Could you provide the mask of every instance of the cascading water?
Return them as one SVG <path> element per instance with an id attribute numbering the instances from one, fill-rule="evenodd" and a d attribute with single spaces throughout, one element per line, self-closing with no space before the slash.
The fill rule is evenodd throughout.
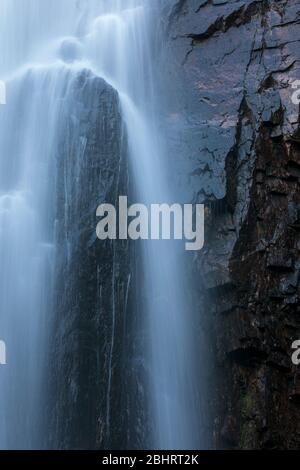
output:
<path id="1" fill-rule="evenodd" d="M 2 0 L 0 7 L 0 35 L 3 55 L 0 76 L 7 84 L 7 104 L 0 109 L 0 254 L 1 265 L 0 288 L 0 331 L 7 344 L 9 366 L 0 370 L 1 383 L 0 396 L 0 448 L 29 448 L 42 446 L 41 435 L 46 433 L 41 419 L 43 406 L 47 398 L 43 386 L 45 378 L 48 327 L 51 320 L 51 303 L 55 249 L 54 192 L 55 188 L 54 159 L 60 133 L 60 114 L 68 112 L 68 88 L 77 75 L 87 68 L 92 74 L 102 77 L 118 91 L 127 129 L 132 169 L 140 203 L 168 202 L 174 199 L 163 163 L 164 151 L 155 121 L 155 86 L 152 75 L 149 16 L 152 2 L 145 0 L 63 0 L 51 0 L 44 2 L 37 0 Z M 180 249 L 175 243 L 144 241 L 141 250 L 144 275 L 144 298 L 140 312 L 148 335 L 143 353 L 148 375 L 147 383 L 152 434 L 144 446 L 156 448 L 197 448 L 201 447 L 199 427 L 199 407 L 196 342 L 193 331 L 193 321 L 182 267 Z M 110 415 L 110 387 L 108 383 L 107 420 Z"/>

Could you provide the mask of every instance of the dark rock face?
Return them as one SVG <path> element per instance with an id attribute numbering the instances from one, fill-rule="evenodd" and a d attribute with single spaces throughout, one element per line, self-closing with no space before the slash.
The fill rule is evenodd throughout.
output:
<path id="1" fill-rule="evenodd" d="M 300 4 L 297 0 L 281 1 L 171 0 L 161 2 L 165 42 L 161 58 L 169 85 L 163 89 L 167 111 L 166 128 L 170 135 L 173 177 L 190 190 L 184 193 L 187 200 L 206 201 L 206 245 L 195 261 L 201 296 L 206 299 L 207 322 L 211 325 L 211 343 L 215 353 L 215 416 L 214 425 L 215 447 L 252 448 L 300 448 L 299 370 L 291 362 L 292 342 L 300 338 L 299 300 L 299 219 L 300 135 L 299 106 L 292 102 L 292 83 L 300 77 Z"/>
<path id="2" fill-rule="evenodd" d="M 130 369 L 130 343 L 127 339 L 131 319 L 128 315 L 131 287 L 131 273 L 129 261 L 129 247 L 126 241 L 101 241 L 96 238 L 96 207 L 103 202 L 117 205 L 119 195 L 128 194 L 127 144 L 120 112 L 118 94 L 101 79 L 88 72 L 81 72 L 69 84 L 62 109 L 60 145 L 57 156 L 56 268 L 54 339 L 52 347 L 51 360 L 53 366 L 50 390 L 52 398 L 50 411 L 51 421 L 50 446 L 58 449 L 83 448 L 126 448 L 129 440 L 130 403 L 127 395 Z"/>

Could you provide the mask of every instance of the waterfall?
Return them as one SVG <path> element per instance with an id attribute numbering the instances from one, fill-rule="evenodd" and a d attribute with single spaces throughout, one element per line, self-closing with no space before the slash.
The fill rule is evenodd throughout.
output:
<path id="1" fill-rule="evenodd" d="M 77 76 L 86 69 L 94 76 L 104 78 L 119 94 L 123 118 L 127 129 L 130 160 L 138 202 L 149 204 L 176 201 L 174 188 L 169 187 L 168 176 L 164 163 L 164 144 L 158 128 L 156 97 L 151 51 L 151 2 L 146 0 L 47 0 L 2 0 L 0 7 L 0 34 L 2 53 L 0 77 L 7 85 L 7 104 L 0 109 L 0 331 L 6 342 L 8 365 L 0 369 L 0 448 L 31 448 L 43 446 L 41 436 L 47 433 L 43 410 L 48 397 L 44 385 L 47 372 L 47 352 L 52 313 L 55 253 L 55 158 L 62 133 L 63 117 L 71 108 L 68 92 Z M 145 446 L 156 448 L 183 449 L 200 447 L 199 391 L 196 338 L 191 301 L 182 262 L 182 246 L 174 242 L 145 241 L 141 245 L 144 291 L 139 312 L 146 332 L 143 356 L 147 377 L 151 436 Z M 107 426 L 109 426 L 111 403 L 109 372 L 107 388 Z M 111 355 L 115 340 L 113 327 L 111 342 Z"/>

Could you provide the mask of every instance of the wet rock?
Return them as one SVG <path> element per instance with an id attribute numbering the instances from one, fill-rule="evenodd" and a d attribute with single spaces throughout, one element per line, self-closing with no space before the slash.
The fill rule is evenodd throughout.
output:
<path id="1" fill-rule="evenodd" d="M 132 409 L 136 414 L 138 399 L 137 384 L 129 391 L 132 370 L 131 353 L 135 340 L 128 330 L 132 320 L 128 313 L 133 275 L 130 266 L 130 250 L 126 241 L 101 241 L 96 238 L 96 209 L 101 202 L 115 204 L 119 195 L 128 194 L 127 147 L 117 92 L 103 80 L 94 76 L 89 70 L 77 73 L 70 81 L 59 123 L 60 135 L 60 145 L 57 151 L 56 200 L 56 250 L 54 310 L 56 314 L 53 330 L 53 342 L 49 361 L 52 365 L 50 386 L 52 400 L 49 412 L 52 432 L 49 447 L 62 449 L 130 448 L 130 428 L 134 433 L 134 442 L 138 444 L 138 433 L 133 423 L 129 424 Z"/>
<path id="2" fill-rule="evenodd" d="M 268 257 L 267 258 L 267 268 L 282 271 L 292 271 L 294 263 L 293 262 L 290 251 L 282 249 L 280 252 L 277 251 L 269 253 Z"/>
<path id="3" fill-rule="evenodd" d="M 300 436 L 298 379 L 294 378 L 294 367 L 291 360 L 291 343 L 300 337 L 299 296 L 299 231 L 300 135 L 299 108 L 292 100 L 292 83 L 300 77 L 299 26 L 300 6 L 297 0 L 245 1 L 167 1 L 162 1 L 166 47 L 161 49 L 161 59 L 168 82 L 162 94 L 168 113 L 165 120 L 166 132 L 170 136 L 171 174 L 178 187 L 188 187 L 189 191 L 184 193 L 186 200 L 204 200 L 208 208 L 205 248 L 197 258 L 199 295 L 206 300 L 207 323 L 211 333 L 211 343 L 216 352 L 214 368 L 216 384 L 215 400 L 210 400 L 214 407 L 214 445 L 218 447 L 282 449 L 298 448 Z"/>

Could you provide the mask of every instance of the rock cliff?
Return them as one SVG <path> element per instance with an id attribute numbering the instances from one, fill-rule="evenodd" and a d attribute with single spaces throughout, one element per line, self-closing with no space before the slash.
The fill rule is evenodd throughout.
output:
<path id="1" fill-rule="evenodd" d="M 99 241 L 96 237 L 96 209 L 99 204 L 106 203 L 117 205 L 119 195 L 128 194 L 127 142 L 120 111 L 119 99 L 116 91 L 103 80 L 84 70 L 74 75 L 66 89 L 60 120 L 60 145 L 57 151 L 56 204 L 56 281 L 54 299 L 55 322 L 53 326 L 54 336 L 50 357 L 52 368 L 50 388 L 52 398 L 50 411 L 51 425 L 50 447 L 67 449 L 125 448 L 130 438 L 129 428 L 130 408 L 128 389 L 130 378 L 130 361 L 134 340 L 128 339 L 131 320 L 128 310 L 130 300 L 131 272 L 129 262 L 130 251 L 126 241 Z"/>
<path id="2" fill-rule="evenodd" d="M 214 448 L 268 449 L 298 448 L 300 440 L 300 371 L 291 362 L 291 343 L 300 338 L 299 298 L 300 162 L 300 134 L 299 107 L 293 98 L 293 83 L 300 78 L 300 2 L 296 0 L 227 1 L 223 0 L 161 0 L 161 12 L 163 36 L 159 45 L 160 66 L 164 69 L 162 88 L 167 115 L 165 125 L 170 138 L 170 166 L 177 184 L 190 190 L 184 193 L 185 200 L 206 202 L 206 246 L 193 262 L 200 292 L 206 306 L 199 314 L 206 317 L 213 359 L 215 399 L 213 410 Z"/>

